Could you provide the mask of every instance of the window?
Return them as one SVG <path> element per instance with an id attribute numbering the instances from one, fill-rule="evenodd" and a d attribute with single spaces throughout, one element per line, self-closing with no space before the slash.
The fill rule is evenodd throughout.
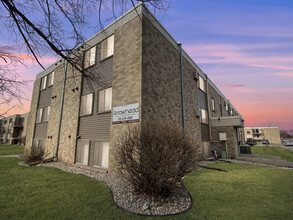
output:
<path id="1" fill-rule="evenodd" d="M 109 89 L 101 90 L 99 91 L 98 100 L 98 112 L 100 112 L 111 111 L 112 103 L 112 88 L 107 88 Z"/>
<path id="2" fill-rule="evenodd" d="M 229 104 L 225 103 L 225 108 L 227 112 L 228 110 L 228 105 Z"/>
<path id="3" fill-rule="evenodd" d="M 44 108 L 44 116 L 43 121 L 45 122 L 49 121 L 50 110 L 50 106 L 48 106 Z"/>
<path id="4" fill-rule="evenodd" d="M 207 111 L 203 109 L 199 109 L 201 110 L 201 113 L 200 122 L 203 123 L 207 124 L 208 123 L 207 112 Z"/>
<path id="5" fill-rule="evenodd" d="M 77 145 L 76 154 L 76 164 L 88 165 L 89 148 L 89 146 L 90 142 L 88 141 L 78 141 Z"/>
<path id="6" fill-rule="evenodd" d="M 215 101 L 212 97 L 211 101 L 212 99 L 212 111 L 215 111 Z"/>
<path id="7" fill-rule="evenodd" d="M 43 108 L 39 109 L 38 108 L 37 115 L 36 123 L 41 123 L 42 122 Z"/>
<path id="8" fill-rule="evenodd" d="M 54 74 L 55 72 L 54 71 L 52 72 L 48 75 L 48 87 L 53 85 L 54 79 Z"/>
<path id="9" fill-rule="evenodd" d="M 42 78 L 41 81 L 41 90 L 42 90 L 46 89 L 47 81 L 47 76 L 46 76 Z"/>
<path id="10" fill-rule="evenodd" d="M 199 82 L 198 80 L 199 84 L 199 88 L 204 92 L 206 92 L 206 87 L 204 79 L 200 76 L 199 77 Z"/>
<path id="11" fill-rule="evenodd" d="M 96 46 L 95 46 L 91 48 L 85 52 L 84 59 L 84 67 L 85 69 L 95 64 L 96 54 Z"/>
<path id="12" fill-rule="evenodd" d="M 101 60 L 102 60 L 108 57 L 113 55 L 114 53 L 114 35 L 113 35 L 109 37 L 103 41 L 102 40 L 101 47 Z"/>
<path id="13" fill-rule="evenodd" d="M 94 155 L 94 166 L 102 168 L 108 168 L 109 156 L 109 142 L 95 142 Z"/>
<path id="14" fill-rule="evenodd" d="M 250 131 L 247 131 L 247 134 L 250 134 Z"/>
<path id="15" fill-rule="evenodd" d="M 230 113 L 233 117 L 233 109 L 231 107 Z"/>
<path id="16" fill-rule="evenodd" d="M 35 139 L 33 140 L 33 144 L 32 149 L 33 147 L 35 151 L 38 151 L 43 153 L 44 155 L 45 149 L 45 145 L 46 141 L 44 140 Z"/>
<path id="17" fill-rule="evenodd" d="M 81 106 L 80 113 L 81 117 L 83 115 L 87 115 L 92 114 L 92 109 L 93 97 L 93 93 L 89 93 L 91 94 L 83 95 L 81 98 Z"/>

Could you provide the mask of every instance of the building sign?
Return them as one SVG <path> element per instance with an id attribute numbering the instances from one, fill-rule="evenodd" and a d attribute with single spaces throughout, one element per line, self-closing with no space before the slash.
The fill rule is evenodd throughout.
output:
<path id="1" fill-rule="evenodd" d="M 113 110 L 113 118 L 112 123 L 125 123 L 138 122 L 139 120 L 139 103 L 133 103 L 135 104 L 131 104 L 122 106 L 114 107 Z"/>

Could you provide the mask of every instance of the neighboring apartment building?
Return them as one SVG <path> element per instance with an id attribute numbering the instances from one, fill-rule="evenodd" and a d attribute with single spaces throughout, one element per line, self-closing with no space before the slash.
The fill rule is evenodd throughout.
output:
<path id="1" fill-rule="evenodd" d="M 244 128 L 245 136 L 245 140 L 254 140 L 260 143 L 261 142 L 265 139 L 269 140 L 269 143 L 272 144 L 281 144 L 280 132 L 279 127 L 274 127 L 246 127 Z"/>
<path id="2" fill-rule="evenodd" d="M 12 145 L 10 144 L 23 144 L 25 143 L 25 139 L 27 126 L 28 117 L 29 113 L 27 113 L 22 115 L 18 114 L 7 117 L 0 120 L 0 143 Z"/>
<path id="3" fill-rule="evenodd" d="M 26 144 L 27 148 L 36 147 L 43 148 L 49 157 L 57 156 L 59 161 L 84 165 L 102 169 L 112 172 L 114 168 L 115 143 L 129 126 L 136 124 L 143 126 L 145 121 L 164 121 L 182 125 L 182 117 L 180 67 L 180 46 L 149 11 L 141 2 L 134 8 L 123 15 L 78 48 L 84 56 L 83 61 L 83 66 L 87 75 L 99 77 L 100 84 L 90 83 L 76 70 L 61 59 L 56 63 L 37 75 L 34 85 Z M 197 146 L 197 159 L 211 156 L 210 146 L 212 143 L 220 156 L 220 151 L 227 150 L 229 157 L 238 157 L 238 145 L 243 139 L 243 120 L 240 114 L 220 91 L 186 53 L 182 51 L 185 131 L 191 134 L 194 142 Z"/>

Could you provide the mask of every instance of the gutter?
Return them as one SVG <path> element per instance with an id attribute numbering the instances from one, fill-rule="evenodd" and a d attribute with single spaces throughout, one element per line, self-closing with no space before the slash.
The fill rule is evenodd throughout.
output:
<path id="1" fill-rule="evenodd" d="M 62 118 L 63 109 L 64 99 L 65 87 L 66 81 L 67 69 L 68 63 L 66 59 L 65 61 L 64 78 L 63 80 L 62 91 L 61 101 L 60 106 L 59 119 L 57 135 L 57 140 L 55 150 L 54 157 L 52 158 L 57 158 L 58 156 L 59 145 L 60 139 L 61 126 Z"/>
<path id="2" fill-rule="evenodd" d="M 183 76 L 183 67 L 182 50 L 182 45 L 179 41 L 177 44 L 179 46 L 180 56 L 180 69 L 181 85 L 181 99 L 182 115 L 182 126 L 184 132 L 185 129 L 185 122 L 184 105 L 184 93 Z"/>

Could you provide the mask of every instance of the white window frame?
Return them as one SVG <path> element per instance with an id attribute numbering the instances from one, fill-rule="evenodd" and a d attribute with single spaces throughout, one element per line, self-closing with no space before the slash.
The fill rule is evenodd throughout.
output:
<path id="1" fill-rule="evenodd" d="M 199 89 L 203 90 L 202 91 L 206 93 L 206 87 L 205 80 L 200 76 L 199 75 L 198 85 Z"/>
<path id="2" fill-rule="evenodd" d="M 215 111 L 215 101 L 212 97 L 211 99 L 212 103 L 212 111 L 216 112 Z"/>
<path id="3" fill-rule="evenodd" d="M 103 60 L 113 55 L 114 53 L 114 35 L 109 36 L 107 39 L 106 39 L 101 42 L 101 53 L 100 60 Z"/>
<path id="4" fill-rule="evenodd" d="M 89 163 L 90 144 L 91 143 L 90 140 L 79 140 L 77 143 L 75 157 L 75 162 L 76 164 L 85 165 L 87 166 Z M 77 154 L 80 153 L 82 154 L 80 156 Z M 80 159 L 80 161 L 77 160 Z M 81 158 L 77 158 L 79 157 L 80 157 Z M 79 149 L 80 148 L 82 149 Z"/>
<path id="5" fill-rule="evenodd" d="M 37 110 L 36 123 L 42 123 L 43 112 L 43 108 L 41 108 Z"/>
<path id="6" fill-rule="evenodd" d="M 55 71 L 51 72 L 48 76 L 48 87 L 53 86 L 54 80 Z"/>
<path id="7" fill-rule="evenodd" d="M 80 112 L 80 116 L 91 115 L 93 111 L 93 93 L 88 93 L 90 94 L 82 95 L 81 97 Z"/>
<path id="8" fill-rule="evenodd" d="M 89 67 L 94 65 L 96 62 L 96 45 L 94 46 L 86 51 L 85 50 L 84 57 L 84 69 L 89 68 Z"/>
<path id="9" fill-rule="evenodd" d="M 41 80 L 41 90 L 40 88 L 41 91 L 46 89 L 47 85 L 47 76 L 44 76 Z"/>
<path id="10" fill-rule="evenodd" d="M 104 169 L 108 169 L 109 165 L 109 154 L 110 142 L 108 141 L 95 141 L 94 144 L 93 165 L 95 167 Z"/>
<path id="11" fill-rule="evenodd" d="M 208 124 L 208 112 L 204 109 L 200 108 L 201 112 L 200 122 L 204 124 Z"/>
<path id="12" fill-rule="evenodd" d="M 48 122 L 49 120 L 50 110 L 50 106 L 46 106 L 48 107 L 44 107 L 43 114 L 44 112 L 43 118 L 43 122 Z"/>
<path id="13" fill-rule="evenodd" d="M 106 89 L 98 91 L 98 108 L 97 106 L 98 113 L 104 112 L 108 112 L 111 111 L 112 107 L 112 87 Z"/>

